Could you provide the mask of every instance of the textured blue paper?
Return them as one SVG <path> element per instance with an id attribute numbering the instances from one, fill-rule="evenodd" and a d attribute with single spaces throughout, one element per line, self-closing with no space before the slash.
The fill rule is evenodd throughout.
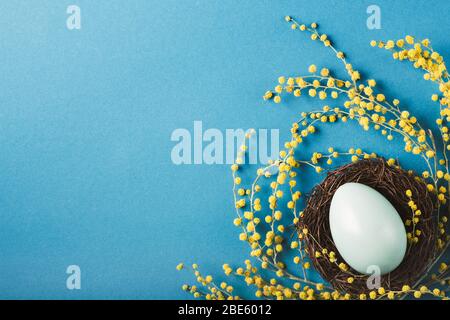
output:
<path id="1" fill-rule="evenodd" d="M 369 47 L 370 40 L 398 38 L 408 34 L 432 40 L 434 47 L 450 60 L 449 27 L 446 14 L 450 8 L 449 1 L 175 1 L 132 0 L 128 1 L 1 1 L 0 10 L 0 298 L 52 298 L 71 299 L 94 298 L 190 298 L 179 289 L 184 282 L 193 280 L 190 274 L 176 272 L 175 267 L 179 261 L 198 262 L 205 272 L 222 275 L 222 263 L 240 264 L 248 254 L 248 247 L 237 239 L 238 232 L 231 222 L 234 216 L 229 165 L 173 165 L 169 154 L 174 144 L 169 137 L 176 128 L 193 129 L 193 121 L 201 119 L 205 128 L 279 128 L 283 139 L 289 136 L 289 126 L 302 111 L 320 107 L 314 99 L 287 100 L 285 104 L 276 106 L 262 101 L 261 95 L 274 85 L 278 76 L 305 73 L 310 63 L 343 71 L 330 51 L 299 33 L 291 31 L 282 18 L 287 14 L 302 18 L 306 23 L 316 21 L 363 75 L 377 80 L 391 98 L 396 97 L 423 122 L 431 126 L 437 113 L 429 98 L 436 87 L 422 80 L 422 75 L 408 64 L 393 61 L 387 51 Z M 333 145 L 339 147 L 359 146 L 382 154 L 401 158 L 409 169 L 420 169 L 418 160 L 399 152 L 400 141 L 388 145 L 372 132 L 365 133 L 355 125 L 330 127 L 308 144 L 305 154 Z M 71 4 L 80 5 L 83 29 L 70 31 L 66 27 L 66 7 Z M 82 290 L 66 289 L 66 267 L 72 264 L 80 265 L 82 272 Z M 371 4 L 378 4 L 382 11 L 382 30 L 368 30 L 366 8 Z M 304 183 L 310 187 L 317 180 Z"/>

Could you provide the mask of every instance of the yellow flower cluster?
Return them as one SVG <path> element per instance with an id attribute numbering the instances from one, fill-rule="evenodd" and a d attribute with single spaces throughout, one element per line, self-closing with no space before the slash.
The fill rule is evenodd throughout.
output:
<path id="1" fill-rule="evenodd" d="M 399 99 L 388 99 L 378 87 L 375 79 L 361 80 L 361 74 L 347 61 L 344 53 L 335 49 L 328 35 L 319 32 L 317 23 L 303 24 L 289 16 L 284 19 L 290 24 L 292 30 L 310 33 L 311 40 L 319 42 L 331 50 L 345 68 L 349 79 L 339 79 L 327 68 L 319 68 L 313 64 L 308 67 L 308 73 L 301 76 L 280 76 L 275 87 L 264 94 L 263 99 L 281 103 L 283 94 L 291 94 L 297 97 L 306 96 L 332 101 L 340 98 L 338 106 L 325 105 L 319 110 L 301 113 L 300 119 L 292 124 L 290 138 L 285 144 L 277 159 L 256 170 L 256 178 L 244 187 L 240 172 L 249 139 L 254 131 L 247 135 L 236 162 L 231 166 L 236 217 L 233 222 L 240 230 L 239 239 L 250 245 L 250 255 L 256 264 L 246 259 L 244 267 L 233 268 L 226 264 L 222 267 L 226 276 L 236 276 L 255 289 L 255 294 L 257 298 L 310 300 L 387 299 L 403 298 L 408 295 L 418 298 L 427 295 L 447 299 L 445 291 L 437 288 L 429 289 L 422 283 L 404 285 L 402 290 L 396 291 L 385 288 L 353 295 L 335 290 L 327 284 L 314 281 L 309 277 L 308 271 L 311 267 L 304 241 L 306 237 L 312 237 L 307 229 L 295 230 L 303 214 L 300 206 L 303 195 L 298 185 L 298 172 L 303 168 L 311 168 L 318 174 L 322 174 L 339 158 L 343 157 L 353 162 L 363 159 L 376 158 L 376 154 L 357 148 L 339 151 L 332 147 L 323 152 L 316 151 L 307 159 L 299 159 L 295 151 L 310 136 L 317 132 L 320 125 L 354 121 L 365 130 L 373 130 L 380 133 L 388 142 L 399 136 L 404 141 L 404 151 L 422 158 L 427 168 L 417 179 L 426 180 L 428 191 L 436 194 L 440 213 L 449 196 L 450 180 L 448 161 L 446 152 L 450 150 L 447 124 L 450 120 L 450 86 L 449 77 L 442 56 L 432 50 L 429 40 L 417 41 L 411 36 L 395 41 L 380 42 L 372 41 L 370 45 L 391 50 L 394 59 L 411 61 L 415 67 L 425 70 L 424 79 L 438 83 L 439 92 L 431 97 L 432 102 L 440 103 L 440 115 L 437 122 L 443 147 L 442 157 L 438 151 L 437 142 L 431 131 L 422 126 L 417 118 L 402 108 Z M 194 264 L 193 269 L 202 290 L 185 285 L 184 289 L 195 296 L 210 299 L 238 299 L 232 294 L 233 288 L 224 282 L 217 286 L 210 276 L 202 277 Z M 414 201 L 414 193 L 410 190 L 404 190 L 413 215 L 404 223 L 408 228 L 408 239 L 411 244 L 419 242 L 422 234 L 420 227 L 421 212 Z M 315 244 L 321 249 L 315 252 L 315 257 L 333 264 L 346 274 L 348 283 L 352 283 L 361 276 L 353 273 L 345 263 L 338 260 L 336 253 Z M 442 253 L 448 248 L 450 238 L 447 231 L 447 213 L 437 216 L 439 233 L 437 245 Z M 441 263 L 436 274 L 432 274 L 429 283 L 436 283 L 442 286 L 450 285 L 449 270 L 446 263 Z M 387 162 L 390 166 L 399 166 L 391 157 Z M 293 264 L 288 264 L 285 259 L 293 254 Z M 270 279 L 265 276 L 268 272 L 274 276 Z M 176 269 L 184 268 L 181 263 Z M 436 262 L 441 258 L 442 254 L 436 258 Z"/>

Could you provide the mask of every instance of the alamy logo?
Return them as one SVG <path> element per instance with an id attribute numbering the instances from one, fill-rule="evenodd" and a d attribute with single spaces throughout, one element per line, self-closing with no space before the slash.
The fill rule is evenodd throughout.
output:
<path id="1" fill-rule="evenodd" d="M 242 163 L 257 164 L 265 164 L 270 160 L 277 158 L 279 151 L 279 129 L 273 129 L 270 130 L 262 129 L 252 132 L 241 129 L 226 129 L 224 133 L 220 129 L 212 128 L 204 130 L 202 121 L 194 121 L 194 127 L 192 132 L 184 128 L 179 128 L 174 130 L 171 135 L 171 141 L 176 142 L 171 152 L 171 159 L 173 163 L 177 165 L 186 164 L 233 164 L 241 152 L 240 148 L 246 140 L 247 160 Z"/>
<path id="2" fill-rule="evenodd" d="M 71 5 L 67 7 L 66 13 L 69 14 L 69 15 L 66 21 L 66 25 L 69 30 L 73 30 L 75 29 L 77 30 L 81 29 L 81 10 L 79 6 L 75 5 Z"/>
<path id="3" fill-rule="evenodd" d="M 371 30 L 377 29 L 381 29 L 381 10 L 379 6 L 377 5 L 371 5 L 369 6 L 368 6 L 366 11 L 369 16 L 367 19 L 366 24 L 368 29 Z"/>
<path id="4" fill-rule="evenodd" d="M 366 284 L 369 290 L 376 289 L 380 288 L 381 284 L 381 270 L 379 266 L 375 265 L 368 266 L 367 273 L 371 275 L 367 278 Z"/>
<path id="5" fill-rule="evenodd" d="M 71 265 L 67 267 L 66 272 L 69 276 L 67 277 L 66 284 L 67 289 L 72 290 L 78 289 L 77 290 L 81 289 L 81 270 L 79 266 L 77 265 Z"/>

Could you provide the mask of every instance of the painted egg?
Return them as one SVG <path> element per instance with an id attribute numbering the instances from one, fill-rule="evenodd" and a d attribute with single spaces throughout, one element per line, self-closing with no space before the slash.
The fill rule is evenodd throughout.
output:
<path id="1" fill-rule="evenodd" d="M 346 183 L 337 189 L 332 199 L 329 214 L 330 230 L 335 246 L 345 262 L 355 270 L 363 274 L 371 274 L 378 265 L 381 274 L 391 273 L 402 261 L 406 252 L 407 240 L 405 227 L 397 211 L 385 197 L 372 188 L 360 183 Z"/>

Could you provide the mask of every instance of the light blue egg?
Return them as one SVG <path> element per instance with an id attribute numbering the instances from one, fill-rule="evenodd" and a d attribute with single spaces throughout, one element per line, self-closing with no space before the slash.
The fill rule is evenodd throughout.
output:
<path id="1" fill-rule="evenodd" d="M 404 258 L 407 245 L 407 239 L 405 227 L 397 211 L 385 197 L 371 187 L 358 183 L 346 183 L 338 188 L 332 199 L 329 216 L 331 235 L 338 251 L 347 264 L 357 271 L 363 274 L 372 274 L 373 266 L 378 267 L 382 274 L 386 274 L 397 268 Z"/>

